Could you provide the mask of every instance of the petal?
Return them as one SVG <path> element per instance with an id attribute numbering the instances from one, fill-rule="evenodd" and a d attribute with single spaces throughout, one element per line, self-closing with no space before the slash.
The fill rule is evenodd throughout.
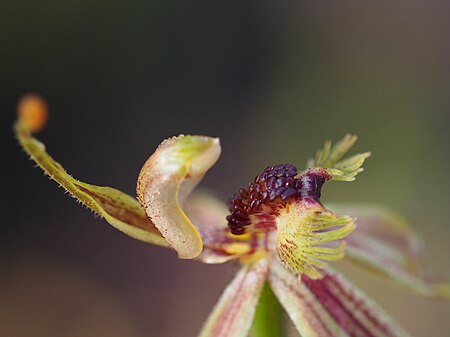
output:
<path id="1" fill-rule="evenodd" d="M 349 214 L 357 218 L 357 229 L 346 239 L 347 245 L 346 256 L 352 262 L 401 285 L 422 295 L 450 297 L 450 287 L 448 283 L 433 281 L 427 274 L 422 263 L 423 259 L 423 247 L 417 235 L 406 220 L 387 208 L 374 204 L 332 205 L 333 209 Z"/>
<path id="2" fill-rule="evenodd" d="M 228 228 L 226 216 L 230 213 L 226 204 L 207 191 L 200 189 L 191 194 L 186 200 L 184 207 L 185 212 L 201 233 L 216 230 L 222 230 Z"/>
<path id="3" fill-rule="evenodd" d="M 202 191 L 197 191 L 188 197 L 184 205 L 184 209 L 187 215 L 195 225 L 201 236 L 204 247 L 202 253 L 198 257 L 202 262 L 215 264 L 219 263 L 223 263 L 233 259 L 238 258 L 239 254 L 237 254 L 239 249 L 246 254 L 251 248 L 249 244 L 244 240 L 235 237 L 230 234 L 226 219 L 226 216 L 229 212 L 225 204 L 203 189 Z"/>
<path id="4" fill-rule="evenodd" d="M 406 336 L 408 335 L 371 300 L 341 275 L 330 269 L 323 270 L 324 276 L 321 280 L 313 280 L 306 276 L 300 280 L 289 272 L 277 261 L 273 261 L 270 268 L 269 280 L 271 287 L 296 327 L 301 336 L 315 337 L 336 336 L 381 337 Z"/>
<path id="5" fill-rule="evenodd" d="M 75 198 L 91 210 L 105 218 L 106 221 L 116 228 L 128 235 L 136 239 L 158 245 L 167 247 L 168 243 L 161 235 L 146 215 L 144 210 L 136 199 L 118 190 L 108 187 L 102 187 L 88 184 L 77 180 L 71 177 L 59 163 L 57 162 L 46 152 L 44 144 L 32 137 L 32 132 L 37 131 L 42 128 L 47 116 L 42 111 L 43 107 L 42 98 L 37 98 L 33 96 L 26 96 L 19 104 L 18 109 L 19 119 L 15 126 L 15 130 L 16 136 L 21 146 L 47 175 L 54 180 Z"/>
<path id="6" fill-rule="evenodd" d="M 142 168 L 138 178 L 137 189 L 138 198 L 145 209 L 146 213 L 173 248 L 177 251 L 180 258 L 194 258 L 200 254 L 203 246 L 200 235 L 180 206 L 192 190 L 200 181 L 204 175 L 218 159 L 221 149 L 218 139 L 204 136 L 182 135 L 165 140 L 146 162 Z"/>
<path id="7" fill-rule="evenodd" d="M 320 278 L 321 274 L 318 268 L 323 268 L 326 264 L 322 261 L 335 261 L 341 259 L 344 255 L 345 243 L 339 241 L 353 231 L 355 227 L 353 220 L 347 216 L 339 216 L 326 209 L 318 201 L 304 200 L 299 201 L 295 200 L 285 206 L 285 208 L 280 210 L 276 220 L 277 224 L 277 250 L 281 260 L 288 269 L 299 275 L 305 274 L 312 278 Z"/>
<path id="8" fill-rule="evenodd" d="M 252 265 L 244 265 L 233 280 L 227 287 L 205 323 L 198 337 L 246 337 L 251 326 L 260 294 L 267 277 L 268 269 L 268 262 L 265 258 Z"/>

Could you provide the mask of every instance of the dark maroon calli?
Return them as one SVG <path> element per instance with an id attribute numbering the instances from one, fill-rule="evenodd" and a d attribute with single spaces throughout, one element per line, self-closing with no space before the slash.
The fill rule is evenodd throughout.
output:
<path id="1" fill-rule="evenodd" d="M 280 164 L 267 167 L 262 173 L 255 177 L 254 181 L 250 182 L 247 189 L 242 189 L 229 200 L 229 209 L 231 214 L 227 216 L 228 225 L 232 233 L 236 235 L 244 234 L 250 228 L 266 231 L 275 230 L 275 218 L 278 214 L 279 209 L 285 205 L 288 200 L 295 199 L 310 199 L 319 201 L 321 194 L 321 189 L 324 183 L 331 179 L 331 175 L 324 169 L 320 168 L 314 168 L 299 174 L 297 168 L 291 164 Z"/>

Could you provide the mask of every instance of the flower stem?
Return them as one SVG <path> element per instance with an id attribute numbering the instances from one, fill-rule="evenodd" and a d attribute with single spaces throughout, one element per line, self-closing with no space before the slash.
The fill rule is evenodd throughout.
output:
<path id="1" fill-rule="evenodd" d="M 281 337 L 285 335 L 284 322 L 284 312 L 280 304 L 267 283 L 266 283 L 262 291 L 259 302 L 256 308 L 256 312 L 250 333 L 250 337 Z"/>

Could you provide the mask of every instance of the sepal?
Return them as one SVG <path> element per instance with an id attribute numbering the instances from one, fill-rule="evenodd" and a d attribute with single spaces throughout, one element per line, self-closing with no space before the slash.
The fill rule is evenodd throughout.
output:
<path id="1" fill-rule="evenodd" d="M 105 218 L 107 222 L 124 233 L 136 239 L 161 246 L 170 246 L 146 215 L 144 210 L 136 199 L 125 193 L 113 188 L 88 184 L 78 180 L 69 175 L 60 163 L 54 160 L 46 151 L 45 145 L 33 137 L 32 133 L 38 131 L 43 128 L 47 117 L 46 105 L 42 98 L 28 95 L 21 100 L 18 106 L 18 120 L 13 128 L 20 144 L 33 161 L 53 180 L 66 190 L 75 199 L 97 214 Z"/>

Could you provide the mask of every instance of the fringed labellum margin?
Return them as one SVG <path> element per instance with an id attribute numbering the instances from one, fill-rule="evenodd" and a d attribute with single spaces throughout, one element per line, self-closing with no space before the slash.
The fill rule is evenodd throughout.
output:
<path id="1" fill-rule="evenodd" d="M 323 268 L 327 265 L 322 261 L 333 261 L 341 259 L 344 255 L 345 243 L 341 242 L 337 244 L 334 242 L 342 239 L 354 230 L 355 225 L 351 217 L 339 216 L 326 209 L 320 202 L 321 190 L 324 183 L 332 179 L 333 175 L 324 168 L 311 168 L 299 174 L 293 164 L 281 164 L 268 167 L 251 182 L 247 189 L 242 189 L 230 200 L 229 207 L 231 214 L 227 217 L 229 229 L 235 236 L 246 235 L 251 237 L 260 236 L 269 236 L 269 241 L 276 234 L 276 249 L 280 258 L 289 270 L 300 276 L 304 273 L 313 279 L 322 277 L 318 268 Z"/>

